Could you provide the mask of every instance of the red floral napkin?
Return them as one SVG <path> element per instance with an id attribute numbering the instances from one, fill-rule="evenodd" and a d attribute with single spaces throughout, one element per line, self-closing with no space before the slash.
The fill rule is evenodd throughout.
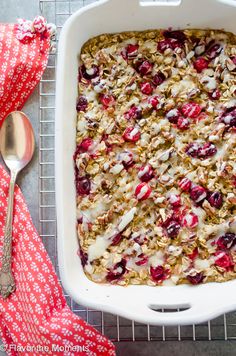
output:
<path id="1" fill-rule="evenodd" d="M 71 312 L 67 304 L 54 269 L 41 240 L 34 226 L 20 189 L 16 186 L 13 226 L 13 272 L 16 282 L 16 291 L 4 301 L 0 296 L 0 331 L 7 353 L 11 355 L 85 355 L 91 356 L 115 355 L 114 345 L 91 326 Z M 52 25 L 47 25 L 45 19 L 39 16 L 33 22 L 21 20 L 18 25 L 0 24 L 0 124 L 10 111 L 20 109 L 39 81 L 46 66 L 50 47 L 51 36 L 54 29 Z M 1 256 L 6 216 L 9 176 L 0 165 L 0 254 Z"/>

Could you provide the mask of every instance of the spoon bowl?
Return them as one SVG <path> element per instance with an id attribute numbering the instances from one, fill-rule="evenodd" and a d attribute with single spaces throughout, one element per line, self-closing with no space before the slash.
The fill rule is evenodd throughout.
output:
<path id="1" fill-rule="evenodd" d="M 2 125 L 0 133 L 0 151 L 3 159 L 6 165 L 10 170 L 11 174 L 9 189 L 8 205 L 4 235 L 2 259 L 2 264 L 0 272 L 0 293 L 3 298 L 7 298 L 15 289 L 15 282 L 11 267 L 12 259 L 12 225 L 13 217 L 14 191 L 15 183 L 17 175 L 31 160 L 34 152 L 35 142 L 32 126 L 27 116 L 22 112 L 18 111 L 14 111 L 7 116 Z"/>
<path id="2" fill-rule="evenodd" d="M 22 112 L 18 111 L 14 111 L 7 116 L 2 125 L 0 133 L 0 151 L 4 161 L 7 166 L 10 170 L 14 170 L 18 172 L 24 168 L 31 160 L 34 152 L 35 147 L 35 143 L 33 129 L 31 124 L 27 116 Z"/>

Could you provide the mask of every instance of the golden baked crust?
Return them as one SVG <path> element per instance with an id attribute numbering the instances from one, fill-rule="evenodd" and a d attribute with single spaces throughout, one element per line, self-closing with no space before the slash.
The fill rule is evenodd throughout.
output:
<path id="1" fill-rule="evenodd" d="M 191 30 L 173 31 L 154 30 L 101 35 L 86 42 L 82 49 L 80 58 L 77 111 L 77 148 L 74 156 L 76 173 L 78 227 L 78 236 L 81 249 L 81 259 L 87 276 L 95 282 L 105 282 L 123 285 L 131 284 L 166 285 L 185 283 L 197 284 L 203 282 L 228 280 L 236 277 L 236 223 L 235 219 L 236 205 L 236 142 L 235 138 L 236 124 L 236 35 L 219 30 Z"/>

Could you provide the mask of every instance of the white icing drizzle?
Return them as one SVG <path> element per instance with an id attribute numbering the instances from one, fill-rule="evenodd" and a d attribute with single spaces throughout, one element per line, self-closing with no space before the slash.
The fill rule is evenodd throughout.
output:
<path id="1" fill-rule="evenodd" d="M 179 256 L 182 252 L 182 248 L 181 246 L 169 245 L 167 249 L 169 254 L 173 256 Z"/>
<path id="2" fill-rule="evenodd" d="M 124 151 L 124 152 L 119 153 L 118 158 L 118 160 L 123 161 L 127 163 L 131 160 L 131 157 L 132 153 L 128 151 Z"/>
<path id="3" fill-rule="evenodd" d="M 161 119 L 157 124 L 156 122 L 152 124 L 150 129 L 151 131 L 151 133 L 156 134 L 157 134 L 161 131 L 162 127 L 166 127 L 164 126 L 168 125 L 169 121 L 166 119 Z"/>
<path id="4" fill-rule="evenodd" d="M 161 250 L 157 251 L 154 255 L 149 258 L 149 265 L 153 266 L 151 267 L 156 267 L 164 264 L 164 254 Z"/>
<path id="5" fill-rule="evenodd" d="M 87 121 L 84 119 L 82 119 L 78 121 L 77 124 L 77 130 L 83 134 L 87 132 Z"/>
<path id="6" fill-rule="evenodd" d="M 98 216 L 103 214 L 107 209 L 109 205 L 101 201 L 98 201 L 89 208 L 89 209 L 81 211 L 81 213 L 84 219 L 85 218 L 90 222 L 94 222 Z"/>
<path id="7" fill-rule="evenodd" d="M 89 261 L 93 261 L 95 259 L 99 258 L 103 255 L 110 243 L 108 239 L 104 237 L 98 237 L 94 243 L 88 247 L 88 257 Z"/>
<path id="8" fill-rule="evenodd" d="M 150 136 L 149 134 L 144 132 L 141 137 L 140 144 L 140 146 L 145 147 L 143 146 L 147 146 L 150 141 Z"/>
<path id="9" fill-rule="evenodd" d="M 169 200 L 171 204 L 172 204 L 176 203 L 179 199 L 179 198 L 176 194 L 172 194 L 169 196 Z"/>
<path id="10" fill-rule="evenodd" d="M 183 95 L 187 96 L 192 90 L 197 90 L 196 84 L 191 80 L 189 79 L 182 79 L 182 80 L 175 84 L 174 83 L 171 89 L 171 93 L 173 97 L 179 96 L 183 96 Z"/>
<path id="11" fill-rule="evenodd" d="M 198 218 L 198 228 L 200 229 L 204 227 L 205 226 L 205 222 L 206 214 L 205 210 L 200 207 L 198 207 L 192 206 L 192 211 Z"/>
<path id="12" fill-rule="evenodd" d="M 210 261 L 206 259 L 202 259 L 196 258 L 194 262 L 194 266 L 198 271 L 201 270 L 199 271 L 206 269 L 210 267 Z"/>
<path id="13" fill-rule="evenodd" d="M 202 77 L 200 81 L 201 81 L 201 82 L 208 91 L 212 91 L 212 90 L 216 89 L 217 85 L 217 83 L 214 77 L 210 77 L 206 75 Z"/>
<path id="14" fill-rule="evenodd" d="M 127 225 L 133 220 L 134 216 L 137 211 L 137 209 L 138 208 L 134 207 L 130 210 L 122 217 L 120 222 L 118 226 L 118 229 L 120 232 L 124 230 Z"/>
<path id="15" fill-rule="evenodd" d="M 115 175 L 119 174 L 123 169 L 124 168 L 123 164 L 119 164 L 119 163 L 117 164 L 110 169 L 110 173 L 114 174 Z"/>

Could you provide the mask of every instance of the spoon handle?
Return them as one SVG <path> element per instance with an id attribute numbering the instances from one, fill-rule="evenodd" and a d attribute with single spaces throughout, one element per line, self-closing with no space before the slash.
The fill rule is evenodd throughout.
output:
<path id="1" fill-rule="evenodd" d="M 6 222 L 4 237 L 3 245 L 2 266 L 0 272 L 0 293 L 3 298 L 7 298 L 15 289 L 15 283 L 11 268 L 12 258 L 12 225 L 13 217 L 14 195 L 14 189 L 17 175 L 17 171 L 11 171 L 11 176 L 9 189 L 8 202 Z"/>

